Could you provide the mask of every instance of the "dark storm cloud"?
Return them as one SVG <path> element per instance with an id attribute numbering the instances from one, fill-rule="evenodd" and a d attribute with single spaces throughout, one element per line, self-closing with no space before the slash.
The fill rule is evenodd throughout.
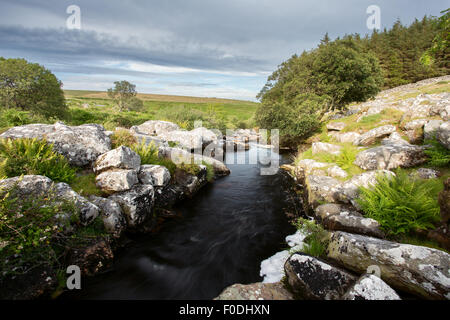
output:
<path id="1" fill-rule="evenodd" d="M 103 0 L 50 0 L 46 1 L 2 0 L 0 4 L 0 56 L 20 56 L 37 62 L 52 63 L 52 70 L 75 73 L 92 74 L 120 74 L 148 76 L 156 74 L 168 75 L 151 69 L 110 66 L 104 62 L 113 61 L 117 62 L 160 65 L 174 68 L 173 73 L 178 73 L 177 68 L 189 68 L 209 72 L 213 70 L 223 74 L 241 76 L 243 72 L 258 75 L 263 79 L 281 63 L 293 54 L 313 48 L 327 31 L 332 38 L 351 33 L 365 34 L 370 32 L 366 27 L 366 7 L 375 4 L 381 8 L 382 27 L 390 27 L 397 18 L 407 24 L 426 15 L 437 15 L 449 5 L 447 0 L 426 1 L 418 0 L 349 0 L 345 1 L 331 0 L 324 1 L 314 0 L 230 0 L 224 1 L 202 0 L 119 1 Z M 81 8 L 82 30 L 77 31 L 65 29 L 67 16 L 66 8 L 74 3 Z"/>

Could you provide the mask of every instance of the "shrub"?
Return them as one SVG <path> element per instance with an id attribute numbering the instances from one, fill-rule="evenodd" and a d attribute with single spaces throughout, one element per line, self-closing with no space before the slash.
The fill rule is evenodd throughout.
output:
<path id="1" fill-rule="evenodd" d="M 115 131 L 111 137 L 112 148 L 116 148 L 122 145 L 130 147 L 136 144 L 137 140 L 133 134 L 128 130 L 124 129 L 119 129 Z"/>
<path id="2" fill-rule="evenodd" d="M 305 241 L 307 245 L 303 247 L 302 252 L 317 257 L 325 256 L 327 244 L 325 240 L 327 233 L 320 224 L 310 220 L 302 218 L 298 218 L 293 224 L 295 227 L 303 233 L 307 234 Z"/>
<path id="3" fill-rule="evenodd" d="M 160 165 L 166 167 L 172 175 L 176 172 L 177 166 L 174 162 L 167 158 L 159 157 L 159 150 L 153 142 L 148 144 L 143 141 L 140 143 L 135 143 L 129 147 L 138 154 L 141 158 L 141 164 L 147 164 Z"/>
<path id="4" fill-rule="evenodd" d="M 424 153 L 429 157 L 428 163 L 430 166 L 439 167 L 444 167 L 449 166 L 450 162 L 450 151 L 441 144 L 435 139 L 431 140 L 424 141 L 426 145 L 431 145 L 431 148 L 424 149 Z"/>
<path id="5" fill-rule="evenodd" d="M 141 164 L 155 164 L 155 162 L 157 162 L 159 158 L 158 153 L 159 155 L 159 150 L 155 145 L 153 142 L 148 144 L 147 145 L 143 139 L 140 143 L 136 143 L 129 147 L 134 151 L 140 156 L 141 160 Z"/>
<path id="6" fill-rule="evenodd" d="M 43 175 L 55 181 L 68 183 L 72 182 L 76 175 L 76 170 L 70 166 L 66 158 L 53 150 L 53 145 L 49 144 L 45 140 L 27 139 L 2 139 L 0 142 L 0 176 L 13 177 L 23 175 Z"/>
<path id="7" fill-rule="evenodd" d="M 39 265 L 53 265 L 58 262 L 58 259 L 64 249 L 64 245 L 58 242 L 64 240 L 63 232 L 70 221 L 64 222 L 55 218 L 57 214 L 64 213 L 77 216 L 77 212 L 73 203 L 57 199 L 51 194 L 41 197 L 35 197 L 31 199 L 18 198 L 14 188 L 8 192 L 1 192 L 0 201 L 0 267 L 3 273 L 2 276 L 13 274 L 22 274 L 26 272 L 30 269 Z"/>
<path id="8" fill-rule="evenodd" d="M 271 103 L 263 103 L 257 110 L 255 118 L 257 123 L 260 128 L 269 129 L 280 129 L 280 144 L 286 146 L 295 146 L 301 141 L 307 138 L 320 128 L 319 116 L 318 116 L 317 112 L 321 107 L 321 103 L 319 98 L 314 96 L 307 96 L 302 102 L 292 105 L 277 102 Z"/>
<path id="9" fill-rule="evenodd" d="M 65 102 L 64 94 L 61 88 L 62 84 L 51 72 L 40 65 L 35 63 L 30 63 L 23 59 L 6 59 L 0 58 L 0 105 L 7 109 L 12 108 L 30 111 L 34 114 L 39 114 L 45 116 L 46 118 L 55 117 L 62 119 L 67 117 L 68 108 Z"/>
<path id="10" fill-rule="evenodd" d="M 410 177 L 404 170 L 397 170 L 395 177 L 391 177 L 381 176 L 377 177 L 377 185 L 367 188 L 360 188 L 360 198 L 356 200 L 367 217 L 372 218 L 378 221 L 383 229 L 389 235 L 396 235 L 407 234 L 416 229 L 425 229 L 432 228 L 434 223 L 440 220 L 440 211 L 436 196 L 443 187 L 441 182 L 436 179 L 423 180 L 415 177 Z"/>

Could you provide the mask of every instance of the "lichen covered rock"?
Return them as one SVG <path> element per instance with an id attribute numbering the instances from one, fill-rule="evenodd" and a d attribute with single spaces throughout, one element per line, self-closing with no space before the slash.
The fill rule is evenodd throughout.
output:
<path id="1" fill-rule="evenodd" d="M 377 276 L 370 274 L 365 274 L 359 278 L 357 282 L 349 289 L 343 297 L 343 300 L 401 300 L 401 299 L 394 289 L 393 289 Z"/>
<path id="2" fill-rule="evenodd" d="M 93 169 L 96 174 L 112 169 L 124 169 L 139 170 L 141 162 L 140 156 L 128 147 L 124 146 L 120 146 L 120 147 L 105 153 L 98 157 L 94 165 Z"/>
<path id="3" fill-rule="evenodd" d="M 132 228 L 136 228 L 143 224 L 146 220 L 152 216 L 152 212 L 154 204 L 154 189 L 152 185 L 135 185 L 131 190 L 123 192 L 117 193 L 109 197 L 110 200 L 117 202 L 120 206 L 127 220 L 128 225 Z"/>
<path id="4" fill-rule="evenodd" d="M 352 234 L 338 231 L 330 234 L 327 252 L 327 257 L 346 268 L 363 274 L 371 266 L 377 266 L 380 270 L 382 279 L 392 287 L 428 299 L 450 299 L 450 255 L 443 251 L 426 247 L 397 243 L 365 236 Z"/>
<path id="5" fill-rule="evenodd" d="M 119 192 L 129 190 L 136 184 L 139 182 L 136 170 L 115 169 L 116 170 L 111 170 L 100 173 L 96 178 L 96 184 L 99 188 L 108 193 Z"/>
<path id="6" fill-rule="evenodd" d="M 427 159 L 423 151 L 423 148 L 419 146 L 401 143 L 403 144 L 389 144 L 365 150 L 359 153 L 356 158 L 354 164 L 365 170 L 369 170 L 384 169 L 389 170 L 401 167 L 402 168 L 407 168 L 416 166 L 426 162 Z"/>
<path id="7" fill-rule="evenodd" d="M 244 285 L 242 284 L 234 284 L 224 289 L 224 291 L 217 297 L 213 300 L 294 300 L 293 295 L 284 287 L 282 283 L 278 282 L 276 283 L 256 283 Z"/>
<path id="8" fill-rule="evenodd" d="M 356 280 L 356 277 L 348 272 L 333 266 L 317 258 L 301 253 L 295 253 L 285 262 L 285 272 L 289 283 L 293 291 L 304 299 L 330 300 L 339 299 Z"/>

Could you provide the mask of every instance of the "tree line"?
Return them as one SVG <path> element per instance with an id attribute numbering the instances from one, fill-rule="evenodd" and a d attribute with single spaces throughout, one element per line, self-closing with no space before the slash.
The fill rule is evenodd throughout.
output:
<path id="1" fill-rule="evenodd" d="M 281 64 L 270 76 L 257 97 L 262 102 L 255 116 L 256 123 L 261 127 L 268 129 L 276 128 L 280 130 L 281 145 L 295 146 L 315 133 L 321 126 L 321 119 L 327 112 L 345 109 L 348 104 L 354 102 L 362 102 L 374 97 L 380 90 L 418 81 L 424 79 L 448 74 L 450 69 L 449 48 L 450 12 L 447 8 L 439 18 L 426 16 L 420 21 L 416 19 L 411 25 L 405 26 L 399 21 L 395 22 L 392 28 L 374 32 L 363 37 L 354 33 L 332 41 L 326 33 L 316 48 L 304 52 L 299 55 L 295 54 L 289 59 Z"/>

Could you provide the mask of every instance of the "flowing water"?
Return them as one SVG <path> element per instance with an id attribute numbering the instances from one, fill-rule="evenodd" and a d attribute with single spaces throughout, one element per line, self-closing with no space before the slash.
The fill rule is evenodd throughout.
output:
<path id="1" fill-rule="evenodd" d="M 157 233 L 140 237 L 129 246 L 117 253 L 112 270 L 83 282 L 83 288 L 64 296 L 69 298 L 96 299 L 213 299 L 226 287 L 235 283 L 251 283 L 261 281 L 259 274 L 261 261 L 287 246 L 284 241 L 285 236 L 294 232 L 294 228 L 289 224 L 284 212 L 290 204 L 288 199 L 289 179 L 280 171 L 274 175 L 260 175 L 261 164 L 228 164 L 232 174 L 204 187 L 192 199 L 185 201 L 176 207 L 179 217 L 165 221 Z M 237 159 L 248 158 L 249 150 L 226 155 Z M 286 160 L 284 156 L 275 154 L 279 158 L 281 163 Z"/>

